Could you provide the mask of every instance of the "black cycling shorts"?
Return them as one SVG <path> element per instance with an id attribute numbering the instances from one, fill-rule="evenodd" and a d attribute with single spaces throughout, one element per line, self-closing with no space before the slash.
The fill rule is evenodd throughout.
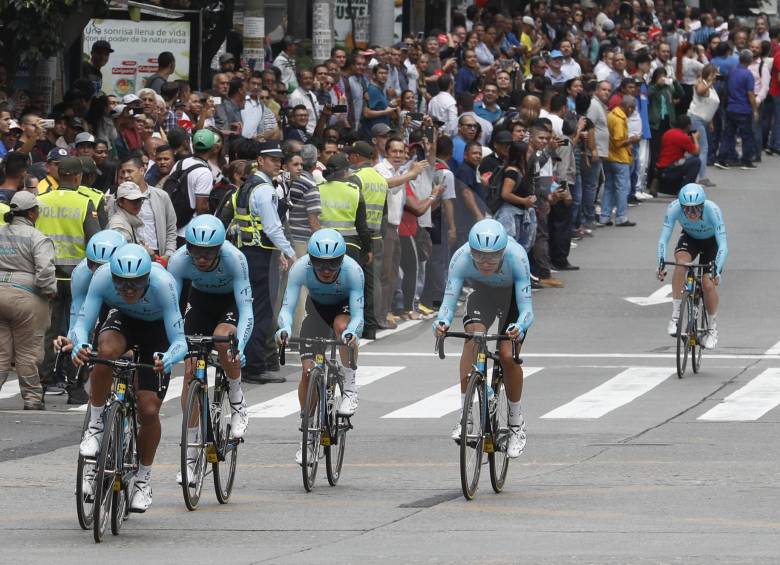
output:
<path id="1" fill-rule="evenodd" d="M 515 298 L 514 285 L 506 287 L 493 287 L 486 285 L 475 284 L 473 292 L 469 295 L 466 305 L 466 314 L 463 319 L 464 327 L 468 331 L 467 325 L 479 322 L 489 329 L 500 313 L 499 328 L 499 333 L 505 333 L 509 325 L 517 320 L 519 313 Z"/>
<path id="2" fill-rule="evenodd" d="M 137 346 L 139 355 L 139 363 L 154 365 L 154 352 L 164 353 L 169 347 L 169 343 L 163 320 L 159 320 L 150 322 L 129 317 L 116 309 L 111 309 L 99 332 L 115 331 L 121 334 L 126 340 L 126 350 Z M 140 369 L 138 375 L 138 381 L 135 386 L 137 391 L 145 390 L 155 392 L 162 401 L 165 397 L 170 379 L 170 374 L 160 374 L 148 369 Z"/>
<path id="3" fill-rule="evenodd" d="M 213 335 L 216 326 L 222 323 L 237 326 L 238 322 L 236 301 L 233 293 L 218 294 L 206 293 L 191 287 L 184 319 L 184 330 L 187 335 L 199 334 L 208 336 Z"/>
<path id="4" fill-rule="evenodd" d="M 689 253 L 693 261 L 696 261 L 697 256 L 701 256 L 698 261 L 701 264 L 706 264 L 715 260 L 718 250 L 717 240 L 714 236 L 706 239 L 698 239 L 691 237 L 687 232 L 683 231 L 676 245 L 675 252 L 682 251 Z"/>
<path id="5" fill-rule="evenodd" d="M 349 304 L 345 302 L 337 304 L 327 305 L 318 303 L 312 300 L 309 295 L 306 304 L 306 316 L 302 322 L 300 333 L 301 338 L 327 337 L 333 336 L 333 324 L 337 315 L 350 315 Z M 313 349 L 309 346 L 302 345 L 300 351 L 302 358 L 311 358 L 313 355 Z"/>

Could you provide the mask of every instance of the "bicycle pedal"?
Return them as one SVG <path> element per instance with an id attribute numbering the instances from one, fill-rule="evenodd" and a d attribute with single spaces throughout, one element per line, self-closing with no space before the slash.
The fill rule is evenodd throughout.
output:
<path id="1" fill-rule="evenodd" d="M 488 436 L 489 437 L 485 437 L 483 445 L 483 450 L 484 452 L 489 454 L 494 453 L 495 450 L 492 438 Z"/>

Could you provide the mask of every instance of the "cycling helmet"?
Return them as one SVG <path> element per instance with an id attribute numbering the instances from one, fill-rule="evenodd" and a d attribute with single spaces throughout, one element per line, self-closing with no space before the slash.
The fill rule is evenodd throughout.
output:
<path id="1" fill-rule="evenodd" d="M 320 229 L 311 236 L 308 243 L 308 253 L 311 259 L 334 259 L 343 258 L 346 252 L 346 244 L 342 235 L 337 231 L 333 229 Z"/>
<path id="2" fill-rule="evenodd" d="M 506 231 L 498 221 L 491 219 L 485 219 L 476 223 L 471 229 L 469 233 L 469 245 L 472 251 L 487 253 L 498 253 L 504 250 L 508 241 L 508 237 Z"/>
<path id="3" fill-rule="evenodd" d="M 122 247 L 127 243 L 123 235 L 117 231 L 108 229 L 100 231 L 91 237 L 87 244 L 86 255 L 87 260 L 93 263 L 99 264 L 103 264 L 107 263 L 111 260 L 118 248 Z"/>
<path id="4" fill-rule="evenodd" d="M 113 276 L 118 278 L 129 279 L 145 277 L 150 274 L 152 267 L 152 262 L 148 252 L 141 246 L 137 244 L 126 244 L 117 251 L 111 261 L 111 272 Z"/>
<path id="5" fill-rule="evenodd" d="M 225 240 L 225 229 L 223 224 L 216 216 L 208 214 L 203 214 L 195 217 L 190 221 L 185 230 L 185 236 L 187 244 L 202 247 L 217 247 L 222 245 Z"/>
<path id="6" fill-rule="evenodd" d="M 678 200 L 681 206 L 699 206 L 703 205 L 706 199 L 706 195 L 704 189 L 699 184 L 693 183 L 689 183 L 681 189 L 678 196 Z"/>

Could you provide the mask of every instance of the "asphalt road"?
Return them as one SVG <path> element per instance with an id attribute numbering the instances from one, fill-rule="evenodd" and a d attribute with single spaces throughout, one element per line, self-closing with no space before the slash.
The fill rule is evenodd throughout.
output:
<path id="1" fill-rule="evenodd" d="M 523 404 L 528 430 L 526 453 L 511 464 L 504 493 L 493 494 L 485 466 L 476 499 L 467 503 L 460 491 L 457 448 L 448 435 L 458 416 L 456 343 L 451 344 L 444 362 L 435 357 L 429 323 L 419 323 L 370 344 L 361 350 L 360 404 L 350 436 L 340 485 L 328 487 L 322 466 L 314 492 L 305 494 L 294 456 L 299 438 L 297 411 L 288 394 L 297 386 L 297 366 L 283 369 L 291 378 L 284 384 L 245 387 L 253 415 L 246 441 L 241 447 L 237 484 L 229 505 L 219 505 L 208 487 L 197 512 L 187 512 L 175 481 L 181 412 L 175 390 L 164 406 L 163 438 L 153 472 L 154 505 L 145 515 L 133 515 L 120 535 L 97 545 L 77 526 L 73 492 L 78 437 L 83 415 L 49 397 L 47 413 L 23 412 L 10 383 L 0 393 L 0 563 L 109 563 L 132 558 L 147 563 L 404 563 L 774 563 L 780 559 L 779 479 L 780 357 L 777 279 L 779 230 L 777 224 L 779 159 L 768 158 L 758 171 L 712 172 L 719 187 L 708 192 L 723 209 L 728 229 L 730 253 L 721 288 L 720 346 L 705 355 L 703 372 L 678 380 L 674 367 L 674 341 L 664 334 L 671 307 L 654 276 L 656 239 L 667 200 L 648 202 L 629 212 L 639 225 L 630 229 L 605 228 L 573 250 L 570 260 L 583 270 L 560 275 L 567 287 L 534 292 L 535 324 L 524 348 L 526 375 Z M 662 303 L 641 306 L 624 298 L 652 296 Z"/>

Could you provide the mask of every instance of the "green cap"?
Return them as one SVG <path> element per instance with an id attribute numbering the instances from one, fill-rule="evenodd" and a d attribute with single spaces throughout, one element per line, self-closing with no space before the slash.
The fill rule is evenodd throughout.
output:
<path id="1" fill-rule="evenodd" d="M 193 136 L 193 149 L 197 151 L 206 151 L 212 148 L 217 142 L 217 137 L 215 133 L 207 129 L 200 129 Z"/>
<path id="2" fill-rule="evenodd" d="M 83 173 L 83 168 L 81 160 L 77 157 L 72 157 L 68 156 L 70 157 L 65 157 L 59 162 L 58 171 L 60 175 L 74 175 Z"/>

